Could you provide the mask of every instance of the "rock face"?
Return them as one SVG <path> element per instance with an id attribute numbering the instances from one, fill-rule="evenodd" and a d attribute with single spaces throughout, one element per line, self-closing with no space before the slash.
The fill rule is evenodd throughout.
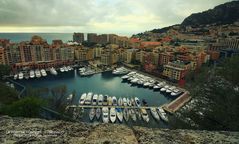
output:
<path id="1" fill-rule="evenodd" d="M 217 6 L 213 9 L 208 10 L 200 13 L 196 13 L 191 15 L 184 20 L 181 25 L 184 26 L 195 26 L 211 24 L 231 24 L 237 21 L 239 21 L 239 1 L 233 1 L 231 2 L 230 2 Z"/>
<path id="2" fill-rule="evenodd" d="M 239 143 L 239 132 L 213 132 L 205 131 L 183 130 L 156 129 L 140 127 L 128 127 L 122 124 L 98 124 L 78 123 L 62 121 L 37 119 L 21 118 L 13 118 L 6 116 L 0 116 L 0 143 L 65 143 L 80 144 L 84 143 L 89 144 L 93 143 L 98 144 L 108 144 L 112 143 L 117 144 L 138 144 L 136 143 L 148 144 L 169 143 L 167 144 L 176 143 Z"/>

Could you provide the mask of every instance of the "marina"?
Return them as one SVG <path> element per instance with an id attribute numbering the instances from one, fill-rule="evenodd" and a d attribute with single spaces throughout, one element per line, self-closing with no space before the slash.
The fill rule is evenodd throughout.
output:
<path id="1" fill-rule="evenodd" d="M 111 71 L 103 72 L 99 72 L 89 67 L 74 68 L 70 66 L 63 66 L 59 68 L 39 69 L 29 71 L 29 78 L 19 80 L 20 83 L 26 86 L 30 85 L 34 88 L 41 88 L 47 85 L 49 89 L 61 84 L 65 84 L 67 87 L 67 93 L 70 93 L 75 90 L 77 94 L 75 100 L 72 102 L 72 94 L 68 95 L 66 98 L 69 104 L 66 109 L 71 111 L 73 119 L 79 119 L 86 122 L 117 122 L 135 125 L 144 125 L 156 127 L 167 127 L 167 121 L 161 118 L 158 121 L 158 117 L 163 116 L 158 114 L 159 108 L 163 107 L 163 108 L 173 101 L 183 93 L 182 89 L 176 87 L 167 83 L 166 81 L 155 79 L 149 76 L 121 67 L 115 69 Z M 26 75 L 24 71 L 19 73 L 23 73 L 23 77 Z M 166 90 L 161 91 L 162 87 Z M 164 109 L 168 112 L 168 108 Z M 109 120 L 105 120 L 108 116 Z M 43 97 L 47 97 L 48 94 Z M 13 76 L 14 80 L 15 76 Z"/>

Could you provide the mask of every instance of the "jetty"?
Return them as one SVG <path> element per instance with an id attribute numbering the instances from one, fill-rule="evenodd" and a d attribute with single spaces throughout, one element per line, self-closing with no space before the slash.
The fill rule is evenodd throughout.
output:
<path id="1" fill-rule="evenodd" d="M 175 112 L 183 106 L 184 106 L 184 104 L 191 100 L 191 95 L 190 97 L 189 92 L 185 91 L 187 92 L 185 92 L 180 96 L 174 100 L 170 103 L 163 106 L 164 110 L 165 110 L 170 113 L 174 113 Z"/>
<path id="2" fill-rule="evenodd" d="M 160 106 L 139 106 L 141 107 L 133 106 L 115 106 L 111 105 L 113 106 L 106 105 L 108 106 L 104 106 L 100 105 L 101 106 L 97 105 L 70 105 L 72 106 L 67 106 L 66 109 L 73 108 L 101 108 L 106 107 L 111 108 L 112 107 L 117 108 L 121 108 L 134 109 L 138 109 L 142 108 L 147 109 L 153 108 L 157 108 Z"/>

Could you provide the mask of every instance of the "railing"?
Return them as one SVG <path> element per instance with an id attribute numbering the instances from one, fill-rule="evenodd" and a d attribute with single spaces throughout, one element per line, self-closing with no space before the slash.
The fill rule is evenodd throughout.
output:
<path id="1" fill-rule="evenodd" d="M 22 97 L 24 92 L 25 92 L 26 88 L 25 86 L 15 81 L 14 81 L 8 77 L 8 78 L 5 79 L 7 80 L 21 87 L 22 87 L 22 89 L 18 95 L 19 100 L 21 97 Z"/>

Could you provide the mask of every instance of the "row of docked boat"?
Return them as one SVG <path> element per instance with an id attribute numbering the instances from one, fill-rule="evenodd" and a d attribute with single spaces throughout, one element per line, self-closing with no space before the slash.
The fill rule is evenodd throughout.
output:
<path id="1" fill-rule="evenodd" d="M 60 68 L 60 72 L 67 72 L 72 70 L 74 69 L 70 66 L 64 66 Z"/>
<path id="2" fill-rule="evenodd" d="M 35 70 L 30 70 L 29 72 L 27 71 L 19 72 L 19 73 L 14 75 L 14 79 L 16 80 L 17 79 L 21 80 L 25 78 L 26 79 L 33 78 L 37 77 L 35 78 L 39 78 L 43 76 L 44 77 L 48 76 L 47 75 L 47 73 L 45 69 L 40 69 L 42 70 L 37 69 Z"/>
<path id="3" fill-rule="evenodd" d="M 81 76 L 88 76 L 92 75 L 96 73 L 97 72 L 89 67 L 81 67 L 83 68 L 79 68 L 79 72 Z"/>
<path id="4" fill-rule="evenodd" d="M 44 69 L 35 69 L 37 70 L 23 71 L 18 72 L 20 73 L 15 74 L 13 78 L 16 80 L 18 79 L 21 80 L 25 78 L 26 79 L 32 78 L 31 79 L 35 78 L 46 77 L 47 75 L 47 71 Z M 69 66 L 64 66 L 60 68 L 60 72 L 67 72 L 73 70 L 73 67 Z M 52 75 L 56 75 L 58 74 L 57 70 L 53 67 L 52 67 L 48 69 L 49 71 Z"/>
<path id="5" fill-rule="evenodd" d="M 132 84 L 142 86 L 146 88 L 150 88 L 155 90 L 156 92 L 157 90 L 163 92 L 172 96 L 177 96 L 181 94 L 182 92 L 181 90 L 174 86 L 172 86 L 168 85 L 165 81 L 158 81 L 153 79 L 153 78 L 140 74 L 136 72 L 133 71 L 121 77 L 123 81 L 127 81 Z"/>
<path id="6" fill-rule="evenodd" d="M 131 71 L 124 67 L 120 67 L 115 69 L 112 71 L 112 74 L 117 75 L 121 75 L 126 74 L 130 72 Z"/>
<path id="7" fill-rule="evenodd" d="M 101 108 L 91 108 L 89 114 L 89 118 L 92 122 L 95 118 L 99 121 L 102 116 L 102 121 L 105 123 L 109 123 L 109 121 L 113 123 L 115 123 L 118 118 L 119 122 L 123 122 L 124 119 L 127 123 L 131 118 L 135 123 L 137 120 L 142 120 L 148 123 L 149 121 L 149 116 L 147 110 L 144 108 L 135 108 L 137 109 L 129 108 L 120 108 L 112 107 L 110 108 L 106 107 Z M 165 112 L 161 107 L 155 108 L 151 107 L 150 110 L 152 117 L 157 121 L 163 120 L 164 122 L 168 122 L 168 118 Z"/>
<path id="8" fill-rule="evenodd" d="M 94 94 L 91 92 L 87 93 L 84 93 L 82 94 L 80 99 L 79 102 L 80 105 L 91 105 L 96 106 L 94 105 L 105 106 L 135 106 L 140 107 L 141 105 L 141 103 L 138 97 L 130 98 L 121 98 L 121 97 L 118 99 L 114 96 L 111 97 L 111 96 L 99 94 Z"/>

